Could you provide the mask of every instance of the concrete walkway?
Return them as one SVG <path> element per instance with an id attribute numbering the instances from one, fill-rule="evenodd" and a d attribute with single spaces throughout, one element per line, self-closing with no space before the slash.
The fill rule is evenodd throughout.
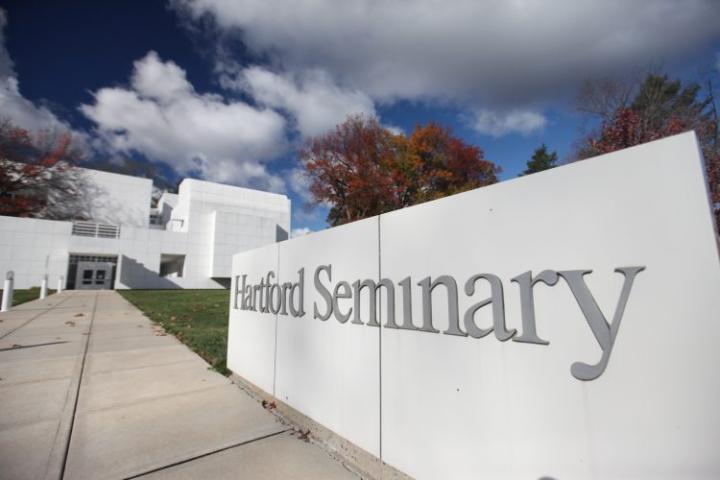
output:
<path id="1" fill-rule="evenodd" d="M 219 479 L 349 479 L 358 478 L 318 447 L 300 440 L 287 427 L 226 378 L 210 370 L 208 364 L 173 337 L 161 333 L 141 312 L 113 291 L 87 292 L 73 291 L 30 302 L 0 315 L 0 478 L 5 479 L 115 479 L 132 478 L 155 479 L 196 478 Z"/>

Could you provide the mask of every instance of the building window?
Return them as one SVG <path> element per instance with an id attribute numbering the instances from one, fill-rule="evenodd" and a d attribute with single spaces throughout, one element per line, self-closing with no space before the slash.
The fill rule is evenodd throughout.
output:
<path id="1" fill-rule="evenodd" d="M 159 274 L 162 277 L 178 278 L 183 277 L 185 255 L 167 254 L 161 254 Z"/>
<path id="2" fill-rule="evenodd" d="M 163 220 L 162 215 L 156 213 L 152 213 L 149 219 L 149 223 L 150 225 L 163 226 L 164 224 Z"/>

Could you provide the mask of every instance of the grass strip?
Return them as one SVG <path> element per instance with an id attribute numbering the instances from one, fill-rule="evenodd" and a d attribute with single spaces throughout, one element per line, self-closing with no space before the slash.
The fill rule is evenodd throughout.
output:
<path id="1" fill-rule="evenodd" d="M 13 300 L 12 305 L 15 306 L 34 300 L 39 299 L 40 295 L 40 287 L 32 287 L 29 289 L 17 289 L 13 290 Z M 57 290 L 48 289 L 48 295 L 54 294 Z M 2 296 L 3 291 L 0 290 L 0 299 Z"/>
<path id="2" fill-rule="evenodd" d="M 175 336 L 212 365 L 213 369 L 225 375 L 230 373 L 226 366 L 229 302 L 229 290 L 117 290 L 121 295 L 138 308 L 149 318 L 163 327 L 165 331 Z"/>

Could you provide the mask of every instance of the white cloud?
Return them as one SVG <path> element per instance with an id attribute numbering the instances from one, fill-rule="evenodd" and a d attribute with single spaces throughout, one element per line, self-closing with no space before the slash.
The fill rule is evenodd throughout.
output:
<path id="1" fill-rule="evenodd" d="M 310 192 L 310 179 L 306 174 L 305 167 L 301 166 L 292 169 L 284 173 L 287 180 L 288 188 L 291 192 L 295 194 L 300 202 L 293 202 L 293 223 L 301 225 L 310 225 L 314 227 L 325 224 L 325 220 L 331 205 L 329 202 L 321 202 L 316 205 Z M 305 228 L 297 228 L 298 231 L 308 230 Z"/>
<path id="2" fill-rule="evenodd" d="M 536 112 L 525 110 L 497 111 L 486 109 L 481 109 L 475 112 L 470 124 L 477 132 L 494 136 L 501 136 L 510 133 L 518 133 L 526 135 L 544 128 L 547 122 L 546 118 L 541 114 Z"/>
<path id="3" fill-rule="evenodd" d="M 383 127 L 395 135 L 404 135 L 406 134 L 404 130 L 400 127 L 395 125 L 389 124 L 384 124 Z"/>
<path id="4" fill-rule="evenodd" d="M 300 4 L 295 0 L 174 0 L 173 5 L 194 19 L 210 14 L 222 29 L 241 32 L 243 43 L 254 53 L 261 55 L 290 75 L 318 69 L 328 73 L 334 82 L 381 102 L 402 99 L 437 99 L 495 109 L 523 107 L 540 99 L 564 94 L 584 78 L 680 57 L 720 34 L 720 3 L 716 0 L 607 0 L 600 2 L 592 0 L 521 0 L 493 1 L 461 0 L 439 3 L 435 0 L 393 1 L 355 1 L 319 0 Z"/>
<path id="5" fill-rule="evenodd" d="M 140 94 L 146 97 L 164 101 L 171 101 L 176 98 L 191 95 L 194 89 L 186 77 L 186 72 L 172 61 L 162 62 L 157 53 L 151 50 L 144 58 L 136 62 L 131 82 L 134 89 Z"/>
<path id="6" fill-rule="evenodd" d="M 292 229 L 290 236 L 292 238 L 294 238 L 307 235 L 313 232 L 314 231 L 307 227 L 300 227 L 302 228 L 298 228 Z"/>
<path id="7" fill-rule="evenodd" d="M 171 61 L 163 62 L 155 52 L 149 52 L 145 57 L 135 62 L 130 88 L 103 88 L 94 93 L 94 103 L 80 106 L 80 110 L 96 124 L 96 132 L 113 150 L 121 152 L 138 151 L 151 159 L 166 162 L 182 174 L 195 173 L 209 180 L 265 188 L 276 191 L 284 190 L 284 183 L 281 178 L 268 172 L 265 162 L 279 155 L 286 147 L 284 131 L 286 122 L 281 115 L 269 109 L 256 108 L 245 103 L 227 101 L 218 95 L 198 93 L 188 81 L 184 70 Z"/>
<path id="8" fill-rule="evenodd" d="M 50 110 L 43 106 L 39 106 L 22 96 L 19 90 L 19 83 L 17 77 L 5 77 L 0 79 L 0 115 L 9 119 L 16 125 L 31 131 L 36 131 L 44 129 L 48 129 L 53 130 L 57 129 L 64 130 L 69 130 L 69 127 L 55 116 Z"/>
<path id="9" fill-rule="evenodd" d="M 243 90 L 253 97 L 255 101 L 263 105 L 288 112 L 295 119 L 297 129 L 303 137 L 315 136 L 333 128 L 351 114 L 375 115 L 374 102 L 365 94 L 356 90 L 344 89 L 334 83 L 333 79 L 325 72 L 320 70 L 307 70 L 295 75 L 279 74 L 262 67 L 255 66 L 241 70 L 234 81 L 229 83 L 226 76 L 224 85 Z"/>
<path id="10" fill-rule="evenodd" d="M 290 190 L 297 194 L 300 199 L 308 204 L 312 203 L 312 196 L 309 189 L 310 185 L 310 180 L 303 167 L 296 167 L 287 172 L 287 179 Z"/>
<path id="11" fill-rule="evenodd" d="M 71 131 L 70 126 L 58 118 L 54 113 L 44 106 L 38 105 L 23 97 L 20 91 L 20 83 L 14 68 L 13 62 L 5 45 L 5 37 L 4 30 L 7 23 L 6 13 L 0 7 L 0 116 L 8 119 L 18 126 L 34 132 L 44 129 L 60 131 Z M 75 133 L 76 139 L 82 141 L 81 135 Z"/>

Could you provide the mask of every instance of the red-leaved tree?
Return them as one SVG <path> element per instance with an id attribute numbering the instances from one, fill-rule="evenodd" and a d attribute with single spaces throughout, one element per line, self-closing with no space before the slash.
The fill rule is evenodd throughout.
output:
<path id="1" fill-rule="evenodd" d="M 1 120 L 0 125 L 0 215 L 41 218 L 62 220 L 69 219 L 80 219 L 85 217 L 86 206 L 84 200 L 85 184 L 81 171 L 73 165 L 79 156 L 78 151 L 73 148 L 71 135 L 67 133 L 55 134 L 46 130 L 33 135 L 26 130 L 15 126 L 7 120 Z"/>
<path id="2" fill-rule="evenodd" d="M 626 148 L 686 131 L 687 127 L 683 121 L 678 118 L 671 118 L 657 128 L 648 130 L 644 126 L 641 115 L 632 109 L 621 107 L 616 112 L 612 120 L 603 123 L 600 134 L 597 138 L 589 138 L 589 145 L 594 154 L 598 155 Z"/>
<path id="3" fill-rule="evenodd" d="M 594 113 L 603 120 L 600 129 L 587 137 L 581 146 L 578 157 L 586 158 L 626 148 L 690 130 L 695 130 L 705 161 L 711 201 L 716 221 L 720 226 L 720 129 L 717 110 L 711 81 L 703 97 L 701 87 L 696 84 L 683 85 L 679 80 L 672 81 L 663 75 L 650 74 L 636 86 L 630 85 L 623 89 L 624 95 L 616 96 L 618 88 L 608 89 L 604 84 L 590 85 L 591 96 L 581 99 L 580 110 Z M 597 106 L 613 105 L 612 111 Z"/>
<path id="4" fill-rule="evenodd" d="M 417 126 L 409 137 L 394 134 L 380 125 L 374 117 L 352 116 L 332 131 L 309 140 L 299 154 L 310 180 L 310 191 L 315 202 L 330 205 L 327 221 L 332 225 L 339 225 L 429 200 L 497 182 L 499 167 L 484 159 L 482 151 L 454 136 L 450 130 L 432 123 L 424 126 Z"/>

